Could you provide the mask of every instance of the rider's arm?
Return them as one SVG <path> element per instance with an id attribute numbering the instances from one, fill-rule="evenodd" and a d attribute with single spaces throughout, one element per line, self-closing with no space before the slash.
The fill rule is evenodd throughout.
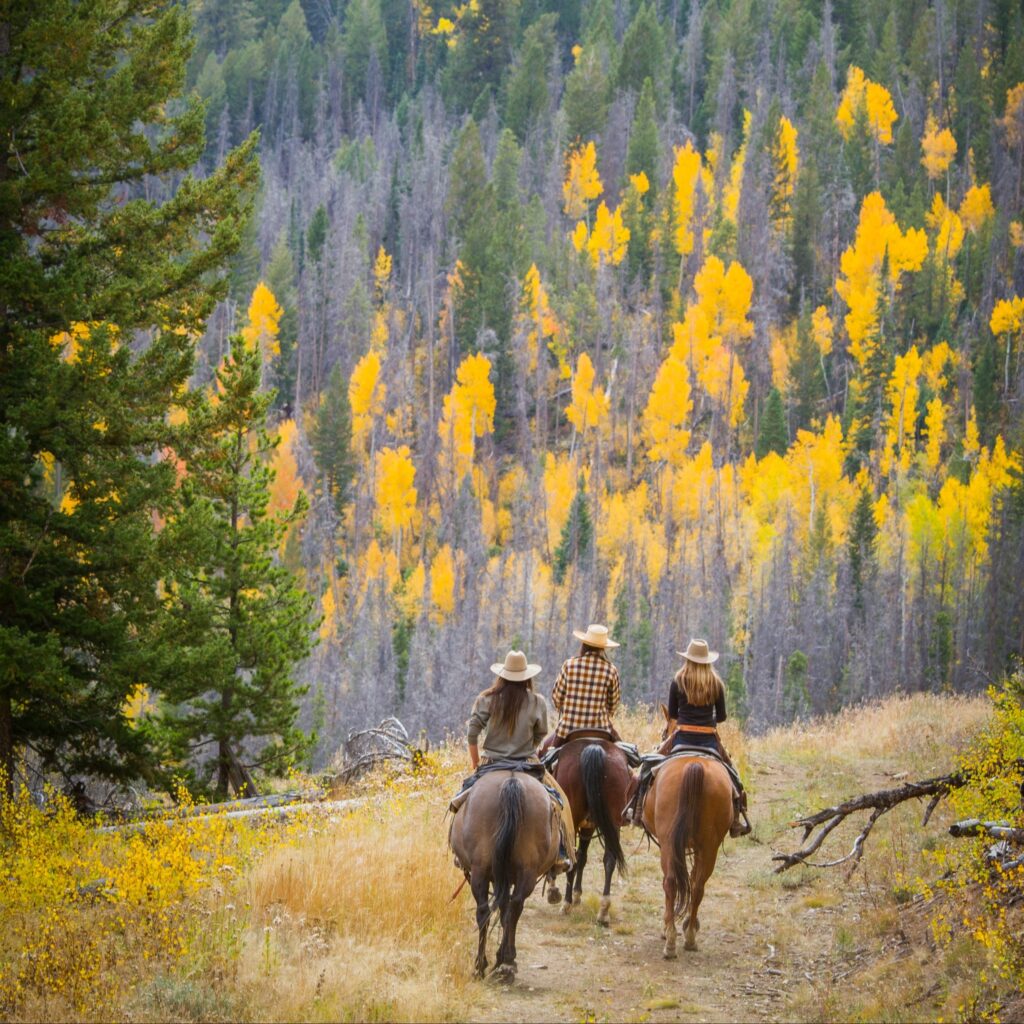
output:
<path id="1" fill-rule="evenodd" d="M 715 703 L 715 715 L 717 723 L 724 722 L 727 718 L 724 689 L 721 689 Z"/>
<path id="2" fill-rule="evenodd" d="M 671 722 L 675 722 L 678 720 L 679 708 L 679 687 L 674 679 L 670 686 L 668 701 L 668 717 Z"/>
<path id="3" fill-rule="evenodd" d="M 567 680 L 565 670 L 565 664 L 563 663 L 555 682 L 552 692 L 552 703 L 557 710 L 562 711 L 564 697 L 566 692 Z"/>
<path id="4" fill-rule="evenodd" d="M 479 734 L 485 729 L 490 716 L 489 709 L 489 701 L 483 697 L 478 697 L 475 703 L 470 717 L 467 723 L 467 739 L 471 763 L 474 769 L 479 765 L 478 743 Z"/>
<path id="5" fill-rule="evenodd" d="M 468 746 L 471 765 L 474 770 L 479 767 L 479 756 L 478 747 L 475 742 L 470 742 Z"/>
<path id="6" fill-rule="evenodd" d="M 611 678 L 608 688 L 607 699 L 607 708 L 609 716 L 612 716 L 618 708 L 621 700 L 621 685 L 618 671 L 616 667 L 612 665 Z"/>

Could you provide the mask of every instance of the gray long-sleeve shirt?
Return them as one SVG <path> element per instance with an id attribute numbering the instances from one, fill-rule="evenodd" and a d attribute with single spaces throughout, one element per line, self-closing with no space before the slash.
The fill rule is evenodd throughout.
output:
<path id="1" fill-rule="evenodd" d="M 496 760 L 507 758 L 525 758 L 535 755 L 537 748 L 548 732 L 548 713 L 547 704 L 542 694 L 528 691 L 514 728 L 511 733 L 504 729 L 500 731 L 489 725 L 491 714 L 490 708 L 491 698 L 482 694 L 477 697 L 467 724 L 467 738 L 470 745 L 478 744 L 480 733 L 484 732 L 484 742 L 480 751 L 481 756 Z"/>

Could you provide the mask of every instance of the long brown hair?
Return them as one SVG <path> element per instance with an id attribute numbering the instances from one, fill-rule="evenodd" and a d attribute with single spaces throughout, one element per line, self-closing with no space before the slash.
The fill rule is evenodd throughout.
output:
<path id="1" fill-rule="evenodd" d="M 594 654 L 606 661 L 609 661 L 605 648 L 591 645 L 584 642 L 581 646 L 579 654 L 580 657 L 590 654 Z"/>
<path id="2" fill-rule="evenodd" d="M 533 692 L 532 679 L 517 681 L 508 680 L 499 676 L 487 690 L 483 691 L 482 696 L 491 697 L 489 724 L 510 734 L 514 729 L 520 713 L 527 699 L 527 692 Z"/>
<path id="3" fill-rule="evenodd" d="M 724 691 L 724 683 L 711 665 L 687 660 L 676 675 L 675 682 L 690 704 L 696 706 L 705 706 L 713 704 Z"/>

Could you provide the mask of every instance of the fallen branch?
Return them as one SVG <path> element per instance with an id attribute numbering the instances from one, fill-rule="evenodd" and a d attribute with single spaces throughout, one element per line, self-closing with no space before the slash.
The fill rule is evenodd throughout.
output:
<path id="1" fill-rule="evenodd" d="M 895 788 L 861 795 L 791 822 L 790 827 L 803 827 L 804 831 L 801 848 L 793 853 L 776 854 L 772 859 L 780 862 L 774 873 L 780 873 L 798 864 L 824 868 L 848 864 L 847 874 L 852 873 L 861 859 L 866 839 L 880 817 L 903 802 L 928 796 L 932 797 L 925 812 L 923 824 L 927 823 L 939 800 L 953 789 L 964 785 L 968 780 L 961 772 L 904 784 Z M 823 863 L 812 862 L 807 859 L 819 850 L 827 836 L 852 813 L 872 808 L 871 815 L 855 840 L 852 848 L 845 856 Z"/>
<path id="2" fill-rule="evenodd" d="M 1014 827 L 1003 821 L 982 821 L 978 819 L 966 819 L 955 823 L 949 827 L 949 833 L 956 838 L 981 835 L 987 835 L 1000 840 L 1024 844 L 1024 829 Z"/>

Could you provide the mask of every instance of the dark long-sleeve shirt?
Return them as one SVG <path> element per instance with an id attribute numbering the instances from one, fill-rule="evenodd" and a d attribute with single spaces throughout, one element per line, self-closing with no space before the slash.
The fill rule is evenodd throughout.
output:
<path id="1" fill-rule="evenodd" d="M 674 679 L 670 687 L 668 704 L 669 718 L 682 726 L 693 725 L 712 727 L 725 721 L 727 717 L 724 692 L 720 691 L 716 701 L 712 704 L 698 706 L 690 703 Z"/>

